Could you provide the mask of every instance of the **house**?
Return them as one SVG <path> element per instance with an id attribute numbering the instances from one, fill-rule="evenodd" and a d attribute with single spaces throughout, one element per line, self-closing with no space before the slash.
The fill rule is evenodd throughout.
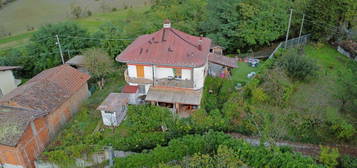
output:
<path id="1" fill-rule="evenodd" d="M 118 126 L 124 119 L 126 115 L 128 106 L 129 99 L 129 95 L 124 93 L 111 93 L 101 104 L 97 109 L 97 110 L 101 111 L 101 113 L 104 125 L 109 126 Z"/>
<path id="2" fill-rule="evenodd" d="M 15 78 L 12 71 L 16 69 L 22 68 L 18 66 L 0 66 L 0 98 L 13 90 L 17 87 L 20 82 L 18 82 Z"/>
<path id="3" fill-rule="evenodd" d="M 23 85 L 19 87 L 0 99 L 0 118 L 8 122 L 0 122 L 0 163 L 7 167 L 34 167 L 34 161 L 44 149 L 44 148 L 57 133 L 60 128 L 77 112 L 80 105 L 89 95 L 87 80 L 91 77 L 67 65 L 62 65 L 57 67 L 46 70 L 38 74 Z M 11 140 L 7 139 L 11 136 Z"/>
<path id="4" fill-rule="evenodd" d="M 204 83 L 208 68 L 208 56 L 210 53 L 211 40 L 209 38 L 193 36 L 175 29 L 171 27 L 171 22 L 166 19 L 162 29 L 153 33 L 140 36 L 119 55 L 116 57 L 116 61 L 128 64 L 125 73 L 125 79 L 130 86 L 137 86 L 140 94 L 146 95 L 144 101 L 171 108 L 174 112 L 190 111 L 199 108 L 201 100 Z"/>
<path id="5" fill-rule="evenodd" d="M 67 61 L 66 64 L 67 64 L 80 71 L 81 72 L 83 72 L 89 74 L 89 71 L 85 67 L 86 61 L 86 57 L 82 55 L 79 55 L 75 56 Z"/>
<path id="6" fill-rule="evenodd" d="M 214 46 L 212 47 L 211 48 L 211 52 L 208 57 L 209 64 L 208 67 L 208 73 L 210 76 L 221 77 L 229 77 L 230 75 L 230 70 L 233 68 L 237 68 L 238 59 L 229 57 L 223 55 L 223 48 L 219 46 Z"/>

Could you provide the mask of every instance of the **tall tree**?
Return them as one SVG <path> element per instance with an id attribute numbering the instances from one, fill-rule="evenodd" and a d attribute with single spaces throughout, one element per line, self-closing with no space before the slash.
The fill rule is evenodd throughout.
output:
<path id="1" fill-rule="evenodd" d="M 109 56 L 104 50 L 96 48 L 90 48 L 92 49 L 88 49 L 82 54 L 84 55 L 86 59 L 85 66 L 87 68 L 91 75 L 93 79 L 97 81 L 98 86 L 101 90 L 104 86 L 106 76 L 107 77 L 114 72 L 114 60 L 109 57 Z"/>
<path id="2" fill-rule="evenodd" d="M 307 28 L 312 34 L 314 39 L 318 39 L 323 41 L 325 40 L 329 40 L 334 37 L 338 39 L 342 35 L 346 33 L 346 30 L 351 28 L 352 21 L 356 17 L 357 5 L 357 1 L 353 0 L 312 0 L 308 5 L 306 13 L 307 15 Z"/>
<path id="3" fill-rule="evenodd" d="M 288 11 L 289 3 L 283 0 L 226 0 L 220 1 L 212 0 L 208 0 L 208 10 L 207 19 L 203 22 L 201 27 L 203 31 L 217 43 L 227 48 L 229 52 L 234 52 L 236 49 L 241 48 L 267 44 L 272 41 L 277 39 L 283 35 L 287 27 Z"/>
<path id="4" fill-rule="evenodd" d="M 41 71 L 45 69 L 51 68 L 61 63 L 61 57 L 59 53 L 59 49 L 57 43 L 56 35 L 60 36 L 59 37 L 63 53 L 64 53 L 65 60 L 69 59 L 68 50 L 71 55 L 78 54 L 80 49 L 87 48 L 91 46 L 91 42 L 84 38 L 90 36 L 86 29 L 84 29 L 73 23 L 60 23 L 58 24 L 50 24 L 42 27 L 37 31 L 33 35 L 29 41 L 33 42 L 28 45 L 27 49 L 29 56 L 34 58 L 33 63 L 34 61 L 35 66 L 34 71 L 36 73 Z"/>

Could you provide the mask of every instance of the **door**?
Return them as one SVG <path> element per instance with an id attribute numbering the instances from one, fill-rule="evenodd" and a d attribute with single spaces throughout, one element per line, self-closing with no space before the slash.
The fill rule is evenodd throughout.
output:
<path id="1" fill-rule="evenodd" d="M 144 78 L 144 66 L 142 65 L 136 65 L 137 74 L 137 78 Z"/>

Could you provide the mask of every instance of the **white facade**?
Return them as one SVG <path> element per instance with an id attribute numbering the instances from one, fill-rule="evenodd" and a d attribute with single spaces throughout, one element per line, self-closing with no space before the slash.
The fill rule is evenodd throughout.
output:
<path id="1" fill-rule="evenodd" d="M 16 81 L 14 76 L 11 70 L 6 70 L 8 71 L 0 71 L 0 97 L 1 97 L 6 94 L 10 92 L 17 87 Z"/>
<path id="2" fill-rule="evenodd" d="M 207 74 L 206 73 L 208 65 L 207 64 L 201 67 L 195 68 L 189 69 L 191 68 L 182 68 L 182 70 L 181 75 L 182 75 L 181 79 L 177 79 L 180 80 L 193 80 L 194 84 L 194 85 L 193 89 L 196 90 L 201 89 L 204 85 L 204 80 Z M 147 79 L 151 80 L 158 79 L 163 79 L 176 76 L 174 74 L 174 68 L 156 66 L 146 65 L 144 67 L 144 78 Z M 128 65 L 128 76 L 131 78 L 138 78 L 136 65 Z M 151 85 L 146 83 L 145 87 L 145 91 L 147 92 Z M 132 85 L 137 85 L 139 84 L 133 83 L 129 83 Z"/>
<path id="3" fill-rule="evenodd" d="M 102 120 L 103 120 L 103 124 L 107 126 L 119 126 L 120 124 L 124 119 L 126 115 L 127 111 L 127 107 L 126 104 L 124 107 L 119 110 L 123 110 L 119 112 L 112 112 L 101 110 Z"/>

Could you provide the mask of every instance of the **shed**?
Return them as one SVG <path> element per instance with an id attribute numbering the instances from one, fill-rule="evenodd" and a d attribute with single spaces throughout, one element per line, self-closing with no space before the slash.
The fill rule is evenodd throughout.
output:
<path id="1" fill-rule="evenodd" d="M 236 58 L 232 58 L 215 53 L 210 53 L 208 57 L 209 65 L 208 73 L 212 76 L 219 76 L 223 73 L 229 72 L 228 70 L 232 68 L 236 68 L 238 67 L 237 65 L 238 61 Z M 226 75 L 227 74 L 223 75 L 226 76 Z"/>
<path id="2" fill-rule="evenodd" d="M 81 72 L 87 73 L 88 75 L 88 71 L 85 67 L 86 61 L 86 57 L 81 55 L 76 55 L 78 56 L 75 56 L 66 62 L 66 64 L 67 64 L 77 69 Z"/>
<path id="3" fill-rule="evenodd" d="M 101 111 L 101 113 L 104 125 L 109 126 L 118 126 L 124 119 L 127 113 L 127 108 L 129 100 L 129 94 L 123 93 L 110 93 L 108 96 L 101 104 L 97 109 L 97 110 Z"/>

